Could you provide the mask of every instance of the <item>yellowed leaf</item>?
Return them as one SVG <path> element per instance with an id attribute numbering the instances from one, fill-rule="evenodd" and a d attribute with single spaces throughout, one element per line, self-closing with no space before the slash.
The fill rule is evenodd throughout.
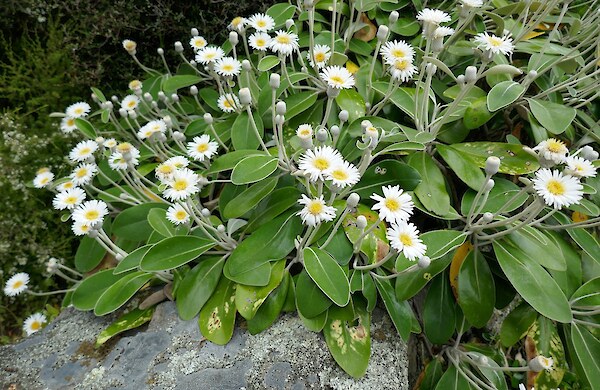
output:
<path id="1" fill-rule="evenodd" d="M 472 249 L 473 249 L 473 245 L 467 241 L 457 248 L 452 260 L 450 268 L 450 273 L 449 278 L 453 293 L 456 298 L 458 298 L 458 274 L 461 266 L 464 260 Z"/>

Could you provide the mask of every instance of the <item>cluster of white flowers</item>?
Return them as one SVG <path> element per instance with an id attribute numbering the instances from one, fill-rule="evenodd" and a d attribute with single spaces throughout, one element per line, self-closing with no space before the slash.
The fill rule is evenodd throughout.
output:
<path id="1" fill-rule="evenodd" d="M 61 131 L 65 133 L 70 133 L 74 131 L 77 127 L 75 123 L 75 119 L 80 118 L 85 118 L 89 114 L 91 110 L 91 106 L 87 103 L 83 102 L 78 102 L 71 105 L 66 109 L 65 114 L 61 122 L 60 127 Z"/>
<path id="2" fill-rule="evenodd" d="M 415 51 L 413 47 L 404 41 L 399 41 L 395 40 L 386 42 L 382 47 L 381 52 L 382 57 L 385 63 L 389 65 L 389 72 L 391 73 L 392 79 L 405 82 L 412 78 L 417 71 L 417 68 L 414 64 Z"/>

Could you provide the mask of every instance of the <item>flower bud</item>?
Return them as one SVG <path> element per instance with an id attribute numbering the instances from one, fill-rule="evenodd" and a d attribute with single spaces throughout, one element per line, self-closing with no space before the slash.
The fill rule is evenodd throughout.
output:
<path id="1" fill-rule="evenodd" d="M 489 361 L 488 357 L 484 355 L 481 355 L 479 358 L 479 363 L 483 365 L 488 365 Z"/>
<path id="2" fill-rule="evenodd" d="M 280 84 L 280 75 L 275 73 L 274 73 L 270 75 L 269 84 L 271 87 L 271 88 L 275 89 L 279 88 Z"/>
<path id="3" fill-rule="evenodd" d="M 213 118 L 211 114 L 209 113 L 205 113 L 203 117 L 204 121 L 209 125 L 213 123 Z"/>
<path id="4" fill-rule="evenodd" d="M 367 111 L 371 109 L 371 103 L 369 102 L 365 102 L 365 107 Z"/>
<path id="5" fill-rule="evenodd" d="M 186 138 L 184 134 L 178 131 L 174 131 L 172 136 L 174 140 L 181 142 L 185 141 Z"/>
<path id="6" fill-rule="evenodd" d="M 224 233 L 225 231 L 226 230 L 224 225 L 223 224 L 219 224 L 217 227 L 217 229 L 220 233 Z"/>
<path id="7" fill-rule="evenodd" d="M 175 51 L 178 53 L 182 53 L 184 50 L 182 43 L 180 41 L 176 41 L 174 44 Z"/>
<path id="8" fill-rule="evenodd" d="M 540 372 L 544 370 L 550 369 L 553 365 L 553 359 L 544 357 L 544 356 L 539 355 L 529 361 L 528 364 L 529 369 L 534 372 Z"/>
<path id="9" fill-rule="evenodd" d="M 317 141 L 322 142 L 326 142 L 328 139 L 328 133 L 325 129 L 321 128 L 316 133 L 316 137 Z"/>
<path id="10" fill-rule="evenodd" d="M 277 114 L 275 118 L 276 125 L 280 126 L 284 126 L 283 125 L 285 121 L 285 117 L 282 115 Z"/>
<path id="11" fill-rule="evenodd" d="M 477 68 L 474 66 L 469 66 L 466 68 L 465 75 L 465 81 L 468 83 L 473 83 L 477 81 Z"/>
<path id="12" fill-rule="evenodd" d="M 100 144 L 100 145 L 104 143 L 105 139 L 105 138 L 100 136 L 96 138 L 95 141 L 96 143 Z"/>
<path id="13" fill-rule="evenodd" d="M 207 208 L 203 208 L 201 211 L 201 214 L 202 216 L 207 218 L 210 217 L 211 213 L 210 212 Z"/>
<path id="14" fill-rule="evenodd" d="M 158 97 L 161 101 L 165 101 L 167 98 L 164 92 L 163 91 L 159 91 L 157 95 Z"/>
<path id="15" fill-rule="evenodd" d="M 165 55 L 164 54 L 164 50 L 162 48 L 158 48 L 157 51 L 157 53 L 161 56 Z"/>
<path id="16" fill-rule="evenodd" d="M 488 179 L 484 186 L 484 193 L 488 193 L 494 187 L 495 183 L 493 179 Z"/>
<path id="17" fill-rule="evenodd" d="M 348 121 L 349 117 L 349 114 L 347 110 L 342 110 L 338 115 L 339 120 L 343 123 Z"/>
<path id="18" fill-rule="evenodd" d="M 381 42 L 386 42 L 389 34 L 389 29 L 388 27 L 384 25 L 380 25 L 377 31 L 377 39 Z"/>
<path id="19" fill-rule="evenodd" d="M 128 116 L 127 110 L 123 109 L 125 108 L 120 108 L 119 111 L 118 110 L 120 116 L 124 118 Z"/>
<path id="20" fill-rule="evenodd" d="M 355 208 L 358 204 L 360 200 L 360 196 L 356 193 L 351 193 L 348 197 L 346 201 L 346 204 L 347 208 Z"/>
<path id="21" fill-rule="evenodd" d="M 240 103 L 243 105 L 250 105 L 252 102 L 252 97 L 249 88 L 244 87 L 246 88 L 241 88 L 239 91 L 239 95 Z"/>
<path id="22" fill-rule="evenodd" d="M 231 31 L 229 34 L 229 42 L 233 45 L 231 46 L 235 46 L 239 43 L 239 39 L 238 34 L 236 31 Z"/>
<path id="23" fill-rule="evenodd" d="M 152 101 L 151 104 L 151 108 L 154 109 L 158 109 L 158 103 L 156 101 Z"/>
<path id="24" fill-rule="evenodd" d="M 165 123 L 168 128 L 172 128 L 173 124 L 172 120 L 170 116 L 166 115 L 167 116 L 162 117 L 162 119 Z"/>
<path id="25" fill-rule="evenodd" d="M 527 75 L 527 76 L 529 79 L 533 79 L 537 78 L 538 74 L 539 73 L 535 70 L 530 70 Z"/>
<path id="26" fill-rule="evenodd" d="M 293 19 L 287 19 L 285 22 L 286 29 L 288 29 L 288 30 L 293 26 L 294 26 L 295 23 Z"/>
<path id="27" fill-rule="evenodd" d="M 143 95 L 144 100 L 148 101 L 146 102 L 151 102 L 153 98 L 151 94 L 147 92 Z"/>
<path id="28" fill-rule="evenodd" d="M 597 160 L 599 157 L 599 153 L 592 148 L 591 146 L 587 145 L 580 149 L 579 153 L 583 158 L 588 160 L 591 161 Z"/>
<path id="29" fill-rule="evenodd" d="M 489 156 L 486 161 L 485 170 L 486 174 L 490 176 L 496 174 L 499 170 L 500 165 L 501 161 L 498 157 L 493 156 Z"/>
<path id="30" fill-rule="evenodd" d="M 99 235 L 98 231 L 92 228 L 90 228 L 87 235 L 91 238 L 97 238 Z"/>
<path id="31" fill-rule="evenodd" d="M 123 46 L 126 51 L 131 55 L 135 55 L 136 53 L 137 43 L 134 41 L 127 39 L 125 39 L 122 43 Z"/>
<path id="32" fill-rule="evenodd" d="M 191 34 L 194 38 L 195 37 L 199 35 L 199 32 L 197 28 L 192 28 L 191 30 Z"/>
<path id="33" fill-rule="evenodd" d="M 339 126 L 335 125 L 333 125 L 330 129 L 330 134 L 331 132 L 332 136 L 336 137 L 340 134 L 340 130 Z"/>
<path id="34" fill-rule="evenodd" d="M 427 63 L 426 68 L 426 72 L 427 70 L 428 75 L 433 75 L 435 74 L 437 70 L 437 66 L 436 65 L 431 63 Z"/>
<path id="35" fill-rule="evenodd" d="M 280 101 L 276 103 L 276 113 L 279 115 L 285 115 L 287 108 L 286 103 L 282 101 Z"/>
<path id="36" fill-rule="evenodd" d="M 399 13 L 396 11 L 392 11 L 389 16 L 388 19 L 390 24 L 396 23 L 399 17 Z"/>
<path id="37" fill-rule="evenodd" d="M 111 101 L 114 103 L 118 103 L 119 100 L 117 96 L 116 95 L 112 95 L 111 97 Z"/>
<path id="38" fill-rule="evenodd" d="M 461 88 L 465 86 L 466 82 L 465 77 L 464 75 L 458 75 L 456 79 L 457 83 Z"/>
<path id="39" fill-rule="evenodd" d="M 367 220 L 365 216 L 363 215 L 359 215 L 356 220 L 356 224 L 358 229 L 363 230 L 367 227 Z"/>
<path id="40" fill-rule="evenodd" d="M 301 68 L 301 72 L 303 73 L 307 73 L 308 71 L 307 67 L 306 66 L 302 66 Z"/>
<path id="41" fill-rule="evenodd" d="M 427 256 L 422 256 L 424 257 L 419 258 L 417 264 L 419 268 L 424 269 L 428 267 L 431 263 L 431 259 Z"/>
<path id="42" fill-rule="evenodd" d="M 250 71 L 252 68 L 251 62 L 246 59 L 245 58 L 242 62 L 242 69 L 246 71 Z"/>
<path id="43" fill-rule="evenodd" d="M 194 85 L 190 87 L 190 94 L 193 96 L 197 96 L 199 92 L 197 86 Z"/>
<path id="44" fill-rule="evenodd" d="M 489 223 L 493 220 L 494 216 L 491 212 L 485 212 L 482 217 L 482 221 L 487 224 L 488 223 Z"/>
<path id="45" fill-rule="evenodd" d="M 179 96 L 175 93 L 174 92 L 171 96 L 171 100 L 174 102 L 178 102 L 179 100 Z"/>

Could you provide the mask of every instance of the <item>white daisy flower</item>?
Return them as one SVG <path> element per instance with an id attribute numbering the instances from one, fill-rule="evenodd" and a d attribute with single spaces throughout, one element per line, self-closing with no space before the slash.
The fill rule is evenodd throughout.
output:
<path id="1" fill-rule="evenodd" d="M 21 272 L 14 275 L 6 282 L 4 289 L 4 294 L 8 296 L 16 296 L 20 294 L 27 289 L 29 281 L 29 274 Z"/>
<path id="2" fill-rule="evenodd" d="M 299 138 L 304 139 L 311 139 L 313 135 L 313 129 L 311 125 L 309 124 L 303 124 L 298 127 L 296 134 Z"/>
<path id="3" fill-rule="evenodd" d="M 139 164 L 139 160 L 140 152 L 135 148 L 131 150 L 130 154 L 127 159 L 122 152 L 116 152 L 112 153 L 108 160 L 109 167 L 114 170 L 127 170 L 131 166 L 136 166 Z"/>
<path id="4" fill-rule="evenodd" d="M 326 172 L 325 177 L 328 180 L 332 180 L 332 184 L 342 188 L 347 186 L 351 186 L 357 183 L 360 179 L 360 173 L 358 169 L 352 164 L 344 160 L 341 164 L 332 167 L 329 171 Z"/>
<path id="5" fill-rule="evenodd" d="M 207 46 L 208 42 L 201 36 L 196 36 L 191 38 L 189 43 L 192 48 L 195 51 L 202 49 Z"/>
<path id="6" fill-rule="evenodd" d="M 76 187 L 75 183 L 71 180 L 67 180 L 69 181 L 64 182 L 56 186 L 57 191 L 61 192 L 72 189 Z"/>
<path id="7" fill-rule="evenodd" d="M 233 112 L 237 109 L 235 108 L 240 106 L 240 103 L 238 97 L 232 94 L 228 93 L 220 96 L 217 102 L 218 107 L 224 112 L 228 113 Z"/>
<path id="8" fill-rule="evenodd" d="M 299 49 L 298 38 L 297 34 L 287 32 L 282 30 L 278 30 L 275 36 L 270 43 L 270 47 L 273 52 L 282 54 L 287 56 L 293 53 L 294 51 Z"/>
<path id="9" fill-rule="evenodd" d="M 74 169 L 70 176 L 74 184 L 78 186 L 85 185 L 91 182 L 92 179 L 98 171 L 98 167 L 94 164 L 84 163 Z"/>
<path id="10" fill-rule="evenodd" d="M 392 64 L 399 60 L 408 60 L 412 63 L 413 57 L 414 59 L 415 52 L 411 45 L 403 41 L 399 41 L 395 40 L 393 41 L 389 41 L 384 44 L 381 49 L 381 54 L 384 60 L 388 64 Z"/>
<path id="11" fill-rule="evenodd" d="M 378 211 L 380 219 L 384 220 L 391 223 L 397 223 L 408 220 L 412 214 L 414 206 L 411 196 L 402 190 L 399 185 L 394 186 L 383 186 L 382 189 L 384 195 L 383 197 L 377 194 L 371 195 L 371 198 L 377 202 L 372 208 L 373 210 Z"/>
<path id="12" fill-rule="evenodd" d="M 476 8 L 480 7 L 483 5 L 483 1 L 481 0 L 460 0 L 463 6 L 467 7 Z"/>
<path id="13" fill-rule="evenodd" d="M 86 222 L 78 221 L 74 221 L 71 227 L 72 230 L 75 235 L 80 236 L 86 235 L 90 232 L 91 228 L 91 224 Z"/>
<path id="14" fill-rule="evenodd" d="M 130 94 L 125 97 L 121 102 L 121 108 L 122 108 L 128 111 L 134 110 L 139 106 L 140 100 L 136 95 L 132 95 Z"/>
<path id="15" fill-rule="evenodd" d="M 79 102 L 71 105 L 66 109 L 66 114 L 68 117 L 75 118 L 81 118 L 87 116 L 91 110 L 91 106 L 87 103 L 83 102 Z"/>
<path id="16" fill-rule="evenodd" d="M 311 53 L 307 53 L 307 58 L 309 61 L 311 67 L 315 67 L 322 68 L 326 66 L 327 62 L 331 56 L 331 48 L 327 45 L 322 45 L 316 44 L 313 49 L 313 54 L 312 58 L 310 54 Z M 314 63 L 313 61 L 313 57 L 314 57 Z"/>
<path id="17" fill-rule="evenodd" d="M 48 171 L 44 171 L 37 174 L 33 181 L 33 184 L 35 188 L 43 188 L 51 184 L 55 176 L 52 172 Z"/>
<path id="18" fill-rule="evenodd" d="M 35 313 L 26 319 L 23 325 L 23 329 L 25 333 L 29 336 L 38 331 L 42 329 L 43 324 L 47 322 L 46 316 L 41 313 Z"/>
<path id="19" fill-rule="evenodd" d="M 550 138 L 541 142 L 532 150 L 537 151 L 540 156 L 545 159 L 553 162 L 556 164 L 563 162 L 568 154 L 568 150 L 565 144 L 561 141 L 554 138 Z"/>
<path id="20" fill-rule="evenodd" d="M 444 38 L 444 37 L 453 35 L 456 31 L 454 29 L 449 27 L 442 26 L 435 29 L 433 34 L 433 38 L 435 39 Z"/>
<path id="21" fill-rule="evenodd" d="M 504 55 L 509 55 L 514 51 L 514 46 L 512 42 L 512 38 L 507 36 L 499 37 L 493 34 L 489 34 L 485 32 L 476 35 L 474 42 L 478 44 L 478 48 L 488 51 L 494 54 L 502 53 Z"/>
<path id="22" fill-rule="evenodd" d="M 53 200 L 53 207 L 58 210 L 62 210 L 67 209 L 72 210 L 86 199 L 86 195 L 85 191 L 80 188 L 76 187 L 71 189 L 60 192 L 56 194 Z"/>
<path id="23" fill-rule="evenodd" d="M 128 88 L 133 91 L 140 90 L 142 89 L 143 85 L 143 83 L 139 80 L 135 79 L 137 80 L 133 80 L 128 83 Z"/>
<path id="24" fill-rule="evenodd" d="M 254 15 L 249 18 L 247 23 L 256 30 L 262 32 L 267 32 L 271 30 L 275 27 L 275 21 L 271 16 L 264 14 L 259 13 Z"/>
<path id="25" fill-rule="evenodd" d="M 222 76 L 226 76 L 231 77 L 236 76 L 240 74 L 241 66 L 241 62 L 240 62 L 232 57 L 225 57 L 218 59 L 215 63 L 215 71 Z"/>
<path id="26" fill-rule="evenodd" d="M 241 32 L 244 30 L 245 26 L 248 22 L 246 18 L 240 17 L 235 17 L 228 26 L 228 29 L 233 30 L 237 30 L 235 31 Z"/>
<path id="27" fill-rule="evenodd" d="M 174 164 L 170 163 L 166 161 L 156 167 L 155 171 L 155 175 L 161 182 L 165 182 L 165 183 L 171 180 L 174 173 L 177 169 L 177 168 Z"/>
<path id="28" fill-rule="evenodd" d="M 167 184 L 169 186 L 163 193 L 167 198 L 173 201 L 183 200 L 193 194 L 197 193 L 200 189 L 198 185 L 200 178 L 198 175 L 188 168 L 184 168 L 178 170 L 173 173 L 172 178 Z"/>
<path id="29" fill-rule="evenodd" d="M 407 59 L 401 59 L 396 61 L 392 64 L 390 64 L 389 70 L 393 79 L 405 82 L 409 81 L 414 75 L 418 69 L 412 62 Z"/>
<path id="30" fill-rule="evenodd" d="M 219 59 L 226 55 L 221 47 L 211 46 L 207 46 L 197 52 L 195 59 L 198 62 L 204 65 L 206 65 Z"/>
<path id="31" fill-rule="evenodd" d="M 93 153 L 98 149 L 98 145 L 95 141 L 89 140 L 79 142 L 74 148 L 73 148 L 69 154 L 69 159 L 74 162 L 79 162 L 84 161 L 93 156 Z"/>
<path id="32" fill-rule="evenodd" d="M 106 148 L 111 149 L 115 148 L 118 144 L 116 140 L 113 138 L 109 138 L 104 141 L 103 146 Z"/>
<path id="33" fill-rule="evenodd" d="M 173 224 L 178 225 L 189 222 L 190 217 L 186 210 L 179 204 L 174 205 L 169 207 L 166 214 L 166 218 Z"/>
<path id="34" fill-rule="evenodd" d="M 249 36 L 248 41 L 251 47 L 256 50 L 262 51 L 266 51 L 270 46 L 272 38 L 268 33 L 257 32 Z"/>
<path id="35" fill-rule="evenodd" d="M 579 203 L 583 196 L 582 187 L 579 179 L 570 175 L 565 175 L 557 170 L 552 170 L 545 168 L 537 170 L 533 182 L 533 187 L 539 196 L 543 198 L 546 204 L 557 209 Z"/>
<path id="36" fill-rule="evenodd" d="M 91 200 L 83 203 L 77 207 L 74 211 L 72 215 L 73 220 L 77 222 L 85 223 L 91 225 L 99 224 L 101 225 L 104 220 L 104 218 L 108 213 L 108 208 L 107 204 L 103 201 L 97 200 Z"/>
<path id="37" fill-rule="evenodd" d="M 437 26 L 443 23 L 451 21 L 451 18 L 449 14 L 441 10 L 425 8 L 417 14 L 417 19 L 425 23 L 429 23 Z"/>
<path id="38" fill-rule="evenodd" d="M 201 136 L 193 138 L 192 142 L 187 142 L 187 152 L 190 157 L 197 161 L 204 161 L 205 157 L 208 161 L 216 153 L 218 149 L 218 145 L 215 141 L 211 141 L 209 136 L 205 134 Z"/>
<path id="39" fill-rule="evenodd" d="M 331 169 L 336 166 L 343 164 L 343 159 L 339 151 L 329 146 L 323 146 L 321 147 L 317 147 L 313 150 L 309 149 L 300 157 L 299 164 L 299 169 L 304 171 L 306 174 L 310 175 L 310 180 L 315 181 L 319 179 L 323 180 L 326 173 Z"/>
<path id="40" fill-rule="evenodd" d="M 184 156 L 174 156 L 165 161 L 165 163 L 171 164 L 178 168 L 178 169 L 187 167 L 190 163 L 190 161 Z"/>
<path id="41" fill-rule="evenodd" d="M 302 193 L 302 198 L 297 201 L 304 206 L 303 209 L 296 214 L 300 216 L 304 224 L 314 227 L 324 221 L 332 221 L 336 215 L 336 209 L 331 206 L 327 206 L 322 196 L 312 199 L 303 194 Z"/>
<path id="42" fill-rule="evenodd" d="M 575 156 L 566 157 L 564 161 L 567 165 L 564 170 L 564 173 L 580 178 L 585 177 L 596 177 L 596 169 L 592 163 L 592 162 L 588 160 L 581 157 Z"/>
<path id="43" fill-rule="evenodd" d="M 398 224 L 394 224 L 389 228 L 387 230 L 387 237 L 390 241 L 390 245 L 399 252 L 402 252 L 407 259 L 411 261 L 415 261 L 419 258 L 423 257 L 427 249 L 426 245 L 422 241 L 419 237 L 419 232 L 415 225 L 401 220 Z"/>
<path id="44" fill-rule="evenodd" d="M 75 123 L 75 118 L 73 118 L 66 116 L 61 121 L 60 128 L 63 133 L 67 134 L 72 132 L 77 129 L 77 127 Z"/>
<path id="45" fill-rule="evenodd" d="M 138 138 L 142 139 L 146 139 L 150 137 L 155 133 L 165 133 L 167 128 L 166 123 L 161 119 L 157 120 L 153 120 L 147 123 L 139 129 L 137 134 Z"/>
<path id="46" fill-rule="evenodd" d="M 127 39 L 126 39 L 122 41 L 123 48 L 129 53 L 135 53 L 137 47 L 137 43 L 135 41 Z"/>
<path id="47" fill-rule="evenodd" d="M 350 89 L 355 85 L 355 81 L 354 77 L 346 68 L 335 65 L 333 66 L 329 66 L 324 68 L 320 75 L 323 80 L 332 88 L 341 89 Z"/>

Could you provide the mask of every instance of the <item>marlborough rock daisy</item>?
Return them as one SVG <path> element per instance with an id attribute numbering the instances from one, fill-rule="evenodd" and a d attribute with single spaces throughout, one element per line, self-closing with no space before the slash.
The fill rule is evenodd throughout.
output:
<path id="1" fill-rule="evenodd" d="M 48 171 L 39 172 L 36 176 L 33 181 L 33 184 L 35 188 L 43 188 L 51 184 L 55 176 L 53 173 L 48 170 Z"/>
<path id="2" fill-rule="evenodd" d="M 417 14 L 417 20 L 423 22 L 423 31 L 426 36 L 430 36 L 434 31 L 441 23 L 445 23 L 451 21 L 450 15 L 443 11 L 437 9 L 433 9 L 425 8 Z"/>
<path id="3" fill-rule="evenodd" d="M 311 58 L 310 52 L 306 54 L 309 61 L 311 67 L 315 67 L 322 68 L 326 66 L 327 62 L 331 56 L 331 50 L 330 46 L 317 44 L 313 49 L 313 54 Z M 314 57 L 314 62 L 312 61 Z"/>
<path id="4" fill-rule="evenodd" d="M 77 129 L 77 127 L 75 123 L 75 118 L 70 117 L 66 116 L 61 121 L 60 128 L 62 132 L 66 134 L 71 133 L 75 130 Z"/>
<path id="5" fill-rule="evenodd" d="M 143 85 L 143 83 L 139 80 L 136 79 L 131 81 L 128 84 L 128 88 L 133 91 L 137 91 L 142 89 Z"/>
<path id="6" fill-rule="evenodd" d="M 336 166 L 343 164 L 343 159 L 339 151 L 329 146 L 324 146 L 320 147 L 316 147 L 314 150 L 309 149 L 300 157 L 299 164 L 299 169 L 303 170 L 309 176 L 311 181 L 315 181 L 319 179 L 323 180 L 326 173 L 331 169 Z"/>
<path id="7" fill-rule="evenodd" d="M 118 151 L 111 154 L 108 160 L 109 167 L 114 170 L 125 170 L 132 166 L 136 166 L 139 164 L 139 160 L 140 152 L 136 149 L 132 149 L 127 155 Z"/>
<path id="8" fill-rule="evenodd" d="M 79 102 L 71 105 L 66 109 L 66 114 L 68 117 L 75 118 L 81 118 L 87 116 L 91 110 L 91 106 L 87 103 L 83 102 Z"/>
<path id="9" fill-rule="evenodd" d="M 197 51 L 195 58 L 196 61 L 204 65 L 214 62 L 219 59 L 223 57 L 225 54 L 222 48 L 214 46 L 207 46 Z"/>
<path id="10" fill-rule="evenodd" d="M 248 40 L 249 44 L 253 49 L 261 51 L 267 51 L 270 46 L 272 38 L 269 34 L 262 32 L 256 32 L 249 36 Z"/>
<path id="11" fill-rule="evenodd" d="M 228 93 L 224 95 L 222 95 L 218 98 L 217 103 L 218 107 L 224 112 L 229 113 L 236 111 L 236 107 L 240 107 L 240 102 L 237 96 L 236 96 L 232 94 Z"/>
<path id="12" fill-rule="evenodd" d="M 258 13 L 248 18 L 248 25 L 256 30 L 256 31 L 265 32 L 271 31 L 275 26 L 275 20 L 270 16 L 262 13 Z"/>
<path id="13" fill-rule="evenodd" d="M 418 69 L 410 60 L 406 59 L 400 59 L 391 64 L 390 63 L 389 71 L 391 75 L 394 80 L 398 80 L 404 82 L 406 82 L 412 78 Z"/>
<path id="14" fill-rule="evenodd" d="M 298 39 L 298 35 L 293 33 L 287 32 L 279 29 L 276 33 L 275 37 L 271 40 L 270 45 L 271 50 L 276 53 L 281 54 L 285 56 L 292 54 L 294 51 L 299 49 Z"/>
<path id="15" fill-rule="evenodd" d="M 193 138 L 192 142 L 188 142 L 187 147 L 187 152 L 190 157 L 197 161 L 204 161 L 205 159 L 209 160 L 216 153 L 218 149 L 218 145 L 215 141 L 211 141 L 208 135 L 204 134 L 204 135 Z"/>
<path id="16" fill-rule="evenodd" d="M 355 85 L 355 81 L 354 77 L 346 68 L 335 65 L 324 68 L 320 75 L 321 79 L 322 79 L 327 83 L 329 87 L 336 89 L 350 89 Z"/>
<path id="17" fill-rule="evenodd" d="M 300 216 L 304 224 L 314 227 L 324 221 L 330 221 L 334 219 L 336 215 L 336 209 L 331 206 L 327 206 L 322 196 L 312 199 L 303 194 L 302 197 L 297 202 L 304 206 L 296 215 Z"/>
<path id="18" fill-rule="evenodd" d="M 191 219 L 188 213 L 180 204 L 176 204 L 169 207 L 166 214 L 166 218 L 172 223 L 176 225 L 186 223 Z"/>
<path id="19" fill-rule="evenodd" d="M 121 102 L 121 108 L 122 108 L 128 111 L 134 110 L 139 106 L 140 100 L 136 95 L 126 95 Z"/>
<path id="20" fill-rule="evenodd" d="M 89 140 L 79 142 L 70 152 L 69 155 L 69 159 L 74 162 L 79 162 L 84 161 L 93 156 L 93 153 L 98 149 L 98 145 L 95 141 Z"/>
<path id="21" fill-rule="evenodd" d="M 196 36 L 191 38 L 189 43 L 193 50 L 196 51 L 202 49 L 207 46 L 207 41 L 201 36 Z"/>
<path id="22" fill-rule="evenodd" d="M 240 17 L 238 16 L 233 19 L 228 26 L 229 30 L 234 30 L 238 32 L 243 32 L 248 21 L 246 18 Z"/>
<path id="23" fill-rule="evenodd" d="M 86 197 L 85 191 L 80 188 L 76 187 L 74 188 L 65 190 L 56 194 L 53 200 L 53 207 L 58 210 L 62 210 L 67 209 L 71 210 L 73 209 L 84 201 Z"/>
<path id="24" fill-rule="evenodd" d="M 583 196 L 582 187 L 579 179 L 573 176 L 564 174 L 557 170 L 551 170 L 547 168 L 543 168 L 536 171 L 533 181 L 533 187 L 541 198 L 542 197 L 546 204 L 557 209 L 579 203 Z"/>
<path id="25" fill-rule="evenodd" d="M 491 53 L 495 55 L 496 54 L 500 53 L 504 55 L 510 55 L 514 49 L 513 40 L 508 36 L 499 37 L 495 35 L 486 32 L 477 34 L 474 40 L 478 48 Z"/>
<path id="26" fill-rule="evenodd" d="M 165 161 L 165 163 L 171 164 L 178 168 L 178 169 L 187 167 L 190 163 L 190 161 L 184 156 L 174 156 Z"/>
<path id="27" fill-rule="evenodd" d="M 222 76 L 232 77 L 239 75 L 241 68 L 241 62 L 240 62 L 232 57 L 224 57 L 215 61 L 215 71 Z"/>
<path id="28" fill-rule="evenodd" d="M 383 197 L 377 194 L 371 195 L 371 198 L 377 202 L 372 208 L 373 210 L 378 211 L 380 219 L 384 220 L 391 223 L 397 223 L 408 220 L 412 214 L 414 206 L 414 204 L 410 195 L 406 193 L 398 186 L 383 186 L 382 189 L 384 195 Z"/>
<path id="29" fill-rule="evenodd" d="M 72 189 L 76 187 L 75 183 L 71 180 L 67 180 L 57 185 L 56 188 L 57 191 L 62 192 L 67 190 Z"/>
<path id="30" fill-rule="evenodd" d="M 25 320 L 23 325 L 23 329 L 27 336 L 31 335 L 37 332 L 42 329 L 43 324 L 47 322 L 46 316 L 41 313 L 35 313 L 30 316 Z"/>
<path id="31" fill-rule="evenodd" d="M 561 141 L 554 138 L 547 138 L 549 139 L 540 142 L 533 150 L 538 152 L 539 155 L 546 160 L 552 161 L 556 164 L 563 162 L 568 152 L 566 145 Z"/>
<path id="32" fill-rule="evenodd" d="M 381 54 L 384 60 L 388 64 L 392 64 L 399 60 L 408 60 L 412 63 L 413 57 L 414 59 L 415 52 L 411 45 L 410 45 L 404 41 L 399 41 L 395 40 L 393 41 L 389 41 L 384 44 L 381 49 Z"/>
<path id="33" fill-rule="evenodd" d="M 91 228 L 91 224 L 90 224 L 86 222 L 78 221 L 74 221 L 71 227 L 71 228 L 73 232 L 76 236 L 81 236 L 86 235 L 92 230 Z"/>
<path id="34" fill-rule="evenodd" d="M 565 167 L 564 172 L 571 175 L 582 178 L 589 177 L 596 177 L 596 169 L 592 163 L 592 162 L 581 157 L 575 156 L 570 156 L 565 158 L 564 162 L 568 165 Z"/>
<path id="35" fill-rule="evenodd" d="M 161 119 L 157 120 L 153 120 L 147 123 L 139 129 L 137 134 L 138 138 L 142 139 L 146 139 L 150 137 L 156 133 L 165 133 L 167 128 L 166 123 Z"/>
<path id="36" fill-rule="evenodd" d="M 427 250 L 426 246 L 419 237 L 419 232 L 414 224 L 403 221 L 398 222 L 400 223 L 394 224 L 389 228 L 387 230 L 387 237 L 390 241 L 390 245 L 399 252 L 402 252 L 407 259 L 411 261 L 414 261 L 423 256 Z"/>
<path id="37" fill-rule="evenodd" d="M 351 186 L 357 183 L 360 179 L 360 173 L 358 169 L 352 164 L 344 160 L 342 163 L 334 166 L 329 170 L 325 174 L 325 178 L 332 181 L 332 184 L 342 188 L 347 186 Z"/>
<path id="38" fill-rule="evenodd" d="M 70 177 L 74 184 L 78 186 L 85 185 L 91 182 L 92 179 L 98 171 L 98 167 L 94 164 L 84 163 L 74 169 L 70 176 Z"/>
<path id="39" fill-rule="evenodd" d="M 8 296 L 16 296 L 20 294 L 27 289 L 29 281 L 29 274 L 21 272 L 14 275 L 6 282 L 4 289 L 4 294 Z"/>
<path id="40" fill-rule="evenodd" d="M 312 138 L 313 134 L 313 129 L 311 125 L 309 124 L 301 124 L 298 128 L 296 132 L 296 135 L 300 138 L 304 139 L 308 139 Z"/>
<path id="41" fill-rule="evenodd" d="M 103 201 L 97 200 L 89 200 L 79 205 L 74 211 L 72 217 L 75 222 L 79 222 L 91 225 L 99 224 L 101 225 L 104 220 L 104 218 L 108 213 L 108 208 L 107 204 Z"/>
<path id="42" fill-rule="evenodd" d="M 191 195 L 197 193 L 200 189 L 198 185 L 200 178 L 198 175 L 188 168 L 183 168 L 174 172 L 171 179 L 168 183 L 168 188 L 163 193 L 167 198 L 173 201 L 177 201 L 186 199 Z"/>

